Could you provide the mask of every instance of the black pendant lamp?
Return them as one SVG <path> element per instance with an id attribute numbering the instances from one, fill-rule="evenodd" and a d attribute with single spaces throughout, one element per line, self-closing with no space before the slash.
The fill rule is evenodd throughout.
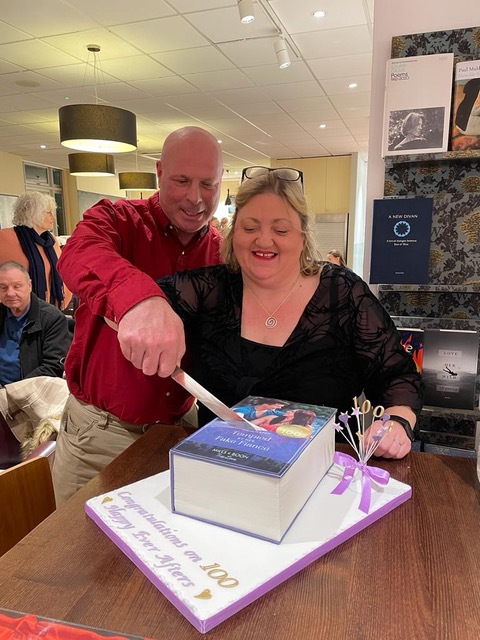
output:
<path id="1" fill-rule="evenodd" d="M 227 206 L 231 205 L 232 201 L 230 196 L 229 189 L 227 189 L 227 196 L 224 204 Z"/>
<path id="2" fill-rule="evenodd" d="M 59 114 L 60 141 L 63 146 L 82 151 L 108 153 L 120 153 L 134 151 L 137 146 L 136 115 L 127 110 L 103 104 L 75 104 L 60 107 Z M 100 45 L 88 45 L 86 50 L 93 54 L 93 63 L 95 86 L 95 96 L 98 102 L 97 91 L 97 83 L 98 65 L 96 56 L 100 50 Z"/>
<path id="3" fill-rule="evenodd" d="M 134 172 L 121 172 L 118 174 L 119 178 L 119 188 L 124 190 L 147 191 L 153 191 L 157 190 L 157 177 L 155 173 L 143 172 L 136 171 Z"/>
<path id="4" fill-rule="evenodd" d="M 111 176 L 115 175 L 114 160 L 113 155 L 98 153 L 76 153 L 68 155 L 69 171 L 71 175 L 77 176 L 92 177 Z"/>

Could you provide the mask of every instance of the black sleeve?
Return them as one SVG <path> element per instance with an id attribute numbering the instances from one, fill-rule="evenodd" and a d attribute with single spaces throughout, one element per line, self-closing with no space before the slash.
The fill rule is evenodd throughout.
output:
<path id="1" fill-rule="evenodd" d="M 400 336 L 391 318 L 365 282 L 359 279 L 352 288 L 351 293 L 354 315 L 354 331 L 353 335 L 357 364 L 364 380 L 364 389 L 366 396 L 373 403 L 385 406 L 407 405 L 418 415 L 423 405 L 423 383 L 413 360 L 400 344 Z"/>
<path id="2" fill-rule="evenodd" d="M 42 333 L 42 357 L 41 364 L 27 374 L 25 378 L 40 376 L 62 377 L 64 370 L 64 363 L 71 341 L 71 337 L 68 328 L 68 321 L 66 316 L 55 308 L 55 314 L 50 311 L 45 314 Z"/>

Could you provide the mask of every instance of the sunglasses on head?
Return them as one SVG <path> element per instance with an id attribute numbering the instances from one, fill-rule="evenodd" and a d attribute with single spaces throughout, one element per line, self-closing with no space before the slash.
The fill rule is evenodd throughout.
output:
<path id="1" fill-rule="evenodd" d="M 300 181 L 303 190 L 303 172 L 297 169 L 285 167 L 279 168 L 271 168 L 260 166 L 250 166 L 252 167 L 247 167 L 242 170 L 241 183 L 246 179 L 253 179 L 270 172 L 280 179 L 285 181 L 292 182 Z"/>

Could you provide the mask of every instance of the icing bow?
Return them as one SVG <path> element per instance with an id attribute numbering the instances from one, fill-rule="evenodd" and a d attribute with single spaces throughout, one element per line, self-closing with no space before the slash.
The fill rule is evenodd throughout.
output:
<path id="1" fill-rule="evenodd" d="M 368 467 L 366 463 L 355 459 L 350 455 L 335 451 L 334 462 L 345 468 L 342 479 L 331 493 L 337 495 L 343 494 L 349 486 L 354 477 L 356 469 L 360 469 L 362 476 L 362 490 L 360 503 L 358 508 L 367 514 L 370 508 L 372 487 L 371 484 L 372 480 L 382 485 L 387 485 L 391 475 L 385 470 L 375 467 Z"/>

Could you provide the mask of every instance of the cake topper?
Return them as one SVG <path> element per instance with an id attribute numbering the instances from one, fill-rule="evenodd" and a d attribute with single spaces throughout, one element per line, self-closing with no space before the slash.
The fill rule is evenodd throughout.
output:
<path id="1" fill-rule="evenodd" d="M 334 462 L 345 468 L 342 479 L 331 494 L 342 495 L 349 486 L 358 470 L 362 473 L 362 492 L 359 509 L 366 513 L 369 512 L 371 502 L 372 480 L 378 484 L 384 485 L 388 483 L 390 476 L 388 472 L 382 469 L 367 466 L 367 462 L 374 454 L 379 445 L 392 427 L 389 414 L 385 413 L 384 406 L 378 405 L 372 409 L 371 401 L 365 400 L 359 408 L 357 396 L 353 398 L 354 406 L 350 415 L 348 412 L 340 413 L 338 422 L 334 425 L 337 432 L 341 434 L 354 450 L 357 456 L 358 460 L 347 454 L 339 452 L 335 453 Z M 367 444 L 365 440 L 365 426 L 369 421 L 364 418 L 372 411 L 373 420 L 381 420 L 382 424 L 371 438 Z M 351 417 L 355 417 L 357 429 L 356 434 L 358 441 L 354 437 L 349 421 Z"/>

